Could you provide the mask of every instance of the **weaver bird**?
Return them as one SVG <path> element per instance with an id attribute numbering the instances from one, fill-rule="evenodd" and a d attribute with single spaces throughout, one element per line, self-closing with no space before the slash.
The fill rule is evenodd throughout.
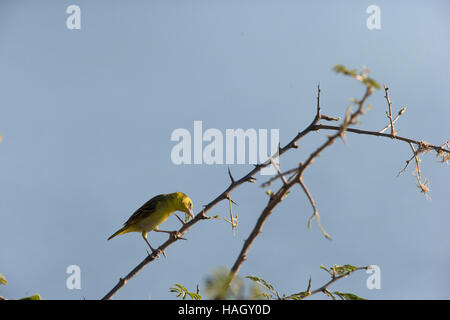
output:
<path id="1" fill-rule="evenodd" d="M 188 196 L 181 192 L 176 192 L 174 193 L 157 195 L 148 201 L 133 213 L 129 219 L 124 224 L 124 226 L 108 238 L 108 241 L 118 235 L 121 235 L 130 232 L 141 232 L 142 237 L 153 252 L 155 251 L 147 240 L 147 233 L 151 231 L 168 233 L 172 235 L 174 231 L 159 230 L 158 226 L 162 223 L 167 220 L 170 215 L 176 211 L 180 211 L 186 213 L 192 218 L 194 218 L 193 211 L 193 205 L 191 200 Z"/>

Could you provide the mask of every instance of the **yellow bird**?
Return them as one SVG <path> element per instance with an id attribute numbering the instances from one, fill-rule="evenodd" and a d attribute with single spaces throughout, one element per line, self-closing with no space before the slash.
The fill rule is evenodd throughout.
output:
<path id="1" fill-rule="evenodd" d="M 190 215 L 194 219 L 193 210 L 193 205 L 191 199 L 185 194 L 181 192 L 176 192 L 174 193 L 157 195 L 148 201 L 133 213 L 129 219 L 124 224 L 124 226 L 108 238 L 108 241 L 118 235 L 121 235 L 130 232 L 141 232 L 142 236 L 152 251 L 155 251 L 147 240 L 147 233 L 151 231 L 168 233 L 171 234 L 171 231 L 158 230 L 158 226 L 162 223 L 167 220 L 170 215 L 176 211 L 180 211 Z"/>

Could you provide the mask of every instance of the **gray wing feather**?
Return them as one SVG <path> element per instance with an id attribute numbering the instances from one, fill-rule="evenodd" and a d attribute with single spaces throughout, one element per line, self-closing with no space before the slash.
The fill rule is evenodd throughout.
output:
<path id="1" fill-rule="evenodd" d="M 162 194 L 154 197 L 149 200 L 133 213 L 130 217 L 124 224 L 124 226 L 126 226 L 131 225 L 140 220 L 140 218 L 145 217 L 149 215 L 154 212 L 157 208 L 158 203 L 162 200 L 164 200 L 165 196 L 166 195 Z"/>

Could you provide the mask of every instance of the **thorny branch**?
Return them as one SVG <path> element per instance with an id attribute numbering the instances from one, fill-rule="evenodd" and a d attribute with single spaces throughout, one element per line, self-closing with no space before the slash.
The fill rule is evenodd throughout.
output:
<path id="1" fill-rule="evenodd" d="M 249 236 L 244 243 L 243 247 L 234 264 L 230 271 L 228 286 L 230 285 L 237 275 L 242 264 L 247 258 L 248 251 L 255 240 L 262 231 L 262 229 L 267 219 L 273 211 L 273 210 L 283 199 L 292 186 L 299 183 L 309 198 L 314 210 L 313 216 L 316 217 L 320 227 L 325 237 L 329 238 L 329 236 L 322 227 L 320 223 L 320 219 L 314 201 L 302 180 L 304 171 L 312 164 L 316 157 L 320 156 L 321 152 L 333 144 L 336 139 L 340 138 L 344 139 L 345 131 L 349 125 L 355 123 L 359 115 L 363 114 L 363 107 L 366 101 L 371 94 L 373 90 L 371 86 L 366 86 L 366 90 L 363 97 L 358 103 L 358 109 L 352 113 L 347 113 L 346 118 L 340 127 L 340 129 L 336 134 L 329 136 L 327 140 L 309 156 L 307 160 L 299 165 L 295 171 L 297 173 L 289 179 L 287 184 L 283 184 L 275 194 L 271 194 L 267 205 L 262 212 Z M 316 115 L 312 123 L 313 128 L 321 118 L 320 93 L 320 86 L 318 87 L 317 106 L 317 110 Z M 280 177 L 284 177 L 284 175 L 279 175 Z"/>
<path id="2" fill-rule="evenodd" d="M 338 275 L 334 274 L 332 276 L 331 280 L 326 283 L 320 287 L 314 290 L 311 290 L 311 277 L 308 284 L 308 286 L 307 291 L 302 294 L 303 293 L 297 294 L 301 296 L 297 300 L 302 300 L 310 296 L 321 292 L 327 295 L 328 295 L 334 299 L 333 295 L 328 289 L 332 284 L 341 279 L 347 277 L 351 274 L 359 270 L 366 270 L 370 268 L 370 266 L 365 266 L 367 267 L 357 267 L 342 273 Z"/>
<path id="3" fill-rule="evenodd" d="M 275 208 L 285 197 L 293 185 L 299 183 L 313 206 L 314 216 L 319 223 L 317 208 L 313 199 L 302 179 L 305 170 L 323 150 L 332 145 L 337 138 L 345 139 L 346 132 L 384 137 L 406 142 L 420 146 L 425 146 L 426 150 L 435 150 L 444 160 L 448 160 L 450 153 L 448 149 L 448 143 L 441 146 L 430 145 L 424 142 L 402 137 L 394 134 L 393 126 L 396 121 L 403 113 L 405 108 L 400 111 L 395 119 L 392 119 L 392 113 L 390 113 L 390 122 L 388 126 L 378 132 L 355 129 L 347 127 L 356 123 L 357 118 L 364 113 L 363 107 L 367 99 L 373 92 L 374 82 L 378 86 L 374 81 L 364 75 L 357 75 L 352 71 L 335 70 L 350 76 L 366 85 L 366 91 L 362 99 L 357 103 L 358 109 L 352 113 L 348 110 L 342 126 L 334 126 L 319 124 L 319 120 L 336 121 L 340 119 L 321 114 L 320 97 L 320 85 L 318 86 L 317 105 L 316 115 L 310 124 L 283 147 L 279 149 L 276 156 L 279 157 L 290 150 L 298 148 L 297 142 L 312 131 L 327 130 L 334 130 L 338 132 L 328 137 L 327 141 L 311 154 L 308 159 L 297 167 L 282 173 L 278 170 L 278 174 L 263 185 L 269 185 L 273 181 L 289 174 L 293 174 L 288 180 L 284 179 L 283 184 L 277 192 L 271 194 L 269 201 L 258 219 L 256 224 L 249 237 L 245 242 L 243 247 L 231 270 L 230 284 L 238 272 L 241 265 L 246 259 L 248 251 L 256 238 L 261 232 L 265 222 Z M 204 207 L 193 219 L 186 223 L 182 222 L 182 227 L 153 253 L 147 256 L 123 278 L 120 278 L 118 282 L 102 299 L 110 299 L 147 265 L 153 261 L 171 245 L 182 238 L 184 234 L 200 221 L 213 218 L 206 214 L 220 202 L 227 199 L 231 201 L 230 192 L 246 182 L 255 182 L 254 175 L 267 166 L 271 164 L 273 159 L 269 158 L 265 163 L 258 164 L 249 172 L 237 181 L 233 178 L 230 171 L 228 171 L 231 183 L 222 193 Z M 382 133 L 390 126 L 391 134 Z M 321 228 L 326 237 L 326 232 Z"/>
<path id="4" fill-rule="evenodd" d="M 385 94 L 385 98 L 387 102 L 388 106 L 388 110 L 386 113 L 387 116 L 390 122 L 391 134 L 393 136 L 397 135 L 396 134 L 396 130 L 395 132 L 394 125 L 392 115 L 392 103 L 389 97 L 388 91 L 389 89 L 385 84 L 384 86 Z"/>
<path id="5" fill-rule="evenodd" d="M 341 126 L 329 126 L 316 123 L 320 117 L 320 87 L 319 87 L 317 99 L 317 113 L 315 119 L 312 124 L 311 130 L 329 129 L 338 131 L 335 135 L 329 136 L 327 141 L 314 152 L 313 152 L 305 163 L 300 163 L 299 167 L 288 170 L 283 173 L 278 170 L 278 175 L 270 179 L 262 185 L 264 187 L 270 185 L 274 180 L 283 179 L 283 186 L 274 194 L 272 193 L 268 204 L 261 214 L 248 239 L 247 239 L 230 272 L 230 280 L 228 286 L 234 280 L 242 264 L 247 258 L 248 251 L 258 235 L 261 233 L 265 222 L 276 206 L 280 203 L 287 192 L 295 183 L 299 183 L 313 207 L 313 214 L 307 223 L 309 227 L 313 218 L 315 218 L 323 235 L 330 240 L 329 236 L 323 228 L 320 222 L 320 218 L 315 201 L 303 181 L 303 172 L 323 150 L 332 144 L 339 137 L 344 138 L 346 132 L 379 136 L 395 139 L 406 142 L 411 146 L 414 154 L 413 158 L 416 160 L 416 174 L 419 188 L 425 195 L 428 191 L 427 182 L 422 183 L 419 165 L 420 160 L 417 156 L 418 153 L 433 149 L 437 152 L 444 152 L 449 153 L 449 150 L 439 146 L 430 145 L 423 142 L 397 136 L 393 126 L 395 121 L 402 115 L 406 108 L 401 109 L 395 119 L 392 119 L 391 103 L 388 94 L 388 88 L 385 86 L 386 97 L 389 106 L 388 117 L 390 121 L 389 125 L 385 128 L 377 132 L 368 131 L 348 128 L 348 125 L 355 124 L 358 117 L 364 113 L 364 105 L 367 99 L 372 94 L 372 86 L 366 84 L 366 91 L 363 97 L 358 103 L 358 109 L 350 115 L 347 113 L 346 118 Z M 325 290 L 332 283 L 338 279 L 334 279 L 326 285 L 314 291 L 314 293 Z M 285 175 L 296 174 L 289 178 L 289 183 L 286 184 Z M 391 135 L 382 133 L 391 126 Z M 414 150 L 413 144 L 419 145 L 418 150 Z M 445 146 L 449 145 L 446 142 Z"/>
<path id="6" fill-rule="evenodd" d="M 211 219 L 206 214 L 214 207 L 223 200 L 228 199 L 231 192 L 239 186 L 247 182 L 254 182 L 255 180 L 254 175 L 267 166 L 271 164 L 270 158 L 262 164 L 257 164 L 253 169 L 239 180 L 233 179 L 230 171 L 229 174 L 231 183 L 223 192 L 212 201 L 206 205 L 204 207 L 193 219 L 182 225 L 177 234 L 180 238 L 197 223 L 202 220 Z M 110 299 L 135 276 L 147 265 L 156 259 L 160 253 L 165 251 L 165 249 L 178 240 L 178 237 L 171 237 L 165 242 L 153 253 L 149 255 L 145 258 L 132 270 L 123 278 L 120 278 L 118 282 L 102 299 Z M 287 144 L 278 150 L 278 156 L 282 155 L 289 150 L 298 148 L 296 142 L 298 141 L 312 130 L 313 125 L 320 119 L 320 113 L 318 113 L 310 125 L 300 132 Z"/>

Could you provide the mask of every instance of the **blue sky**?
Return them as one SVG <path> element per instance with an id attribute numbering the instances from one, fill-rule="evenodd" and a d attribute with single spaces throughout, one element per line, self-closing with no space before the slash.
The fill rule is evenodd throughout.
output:
<path id="1" fill-rule="evenodd" d="M 44 299 L 99 299 L 144 258 L 146 245 L 137 233 L 106 240 L 138 207 L 155 194 L 182 191 L 190 195 L 197 211 L 223 191 L 229 182 L 226 165 L 175 165 L 169 156 L 175 143 L 169 139 L 177 127 L 193 131 L 194 120 L 202 120 L 204 129 L 254 128 L 279 129 L 282 146 L 309 123 L 314 115 L 317 82 L 321 83 L 323 112 L 332 116 L 343 116 L 351 98 L 361 96 L 363 88 L 352 80 L 335 74 L 331 68 L 338 63 L 353 68 L 369 67 L 372 77 L 389 86 L 395 114 L 403 105 L 408 108 L 396 126 L 400 135 L 440 145 L 449 139 L 450 26 L 448 1 L 319 1 L 315 2 L 283 1 L 4 1 L 0 2 L 0 132 L 4 138 L 0 145 L 0 271 L 10 283 L 0 289 L 1 296 L 17 298 L 39 292 Z M 450 299 L 450 269 L 449 169 L 431 154 L 423 155 L 422 172 L 431 182 L 430 202 L 418 190 L 410 170 L 396 177 L 410 155 L 409 145 L 385 139 L 347 134 L 347 146 L 340 140 L 320 156 L 305 173 L 305 181 L 317 202 L 323 225 L 334 240 L 325 240 L 316 225 L 307 230 L 311 208 L 301 189 L 296 187 L 270 217 L 240 271 L 240 275 L 257 275 L 272 283 L 283 294 L 305 289 L 310 275 L 315 288 L 328 280 L 320 265 L 346 264 L 363 265 L 375 264 L 381 267 L 381 290 L 366 289 L 367 273 L 361 272 L 336 284 L 333 288 L 373 299 Z M 188 241 L 179 241 L 167 250 L 167 256 L 148 266 L 115 296 L 119 299 L 170 299 L 176 297 L 167 291 L 176 281 L 192 289 L 218 266 L 231 267 L 268 198 L 259 185 L 269 177 L 257 175 L 257 184 L 244 185 L 232 193 L 240 219 L 235 237 L 225 220 L 209 220 L 198 224 L 186 234 Z M 281 167 L 286 170 L 304 160 L 325 139 L 327 132 L 318 132 L 303 139 L 299 148 L 282 158 Z M 384 92 L 378 90 L 368 101 L 374 106 L 361 120 L 360 128 L 377 131 L 386 125 Z M 70 264 L 81 267 L 81 290 L 67 290 L 65 270 Z M 66 29 L 66 8 L 73 3 L 81 7 L 81 30 Z M 373 3 L 381 8 L 381 30 L 368 30 L 366 8 Z M 252 165 L 230 165 L 236 179 L 248 172 Z M 226 202 L 211 210 L 212 215 L 228 216 Z M 168 235 L 149 233 L 153 245 L 160 245 Z M 178 227 L 178 220 L 172 216 L 164 225 L 165 230 Z"/>

